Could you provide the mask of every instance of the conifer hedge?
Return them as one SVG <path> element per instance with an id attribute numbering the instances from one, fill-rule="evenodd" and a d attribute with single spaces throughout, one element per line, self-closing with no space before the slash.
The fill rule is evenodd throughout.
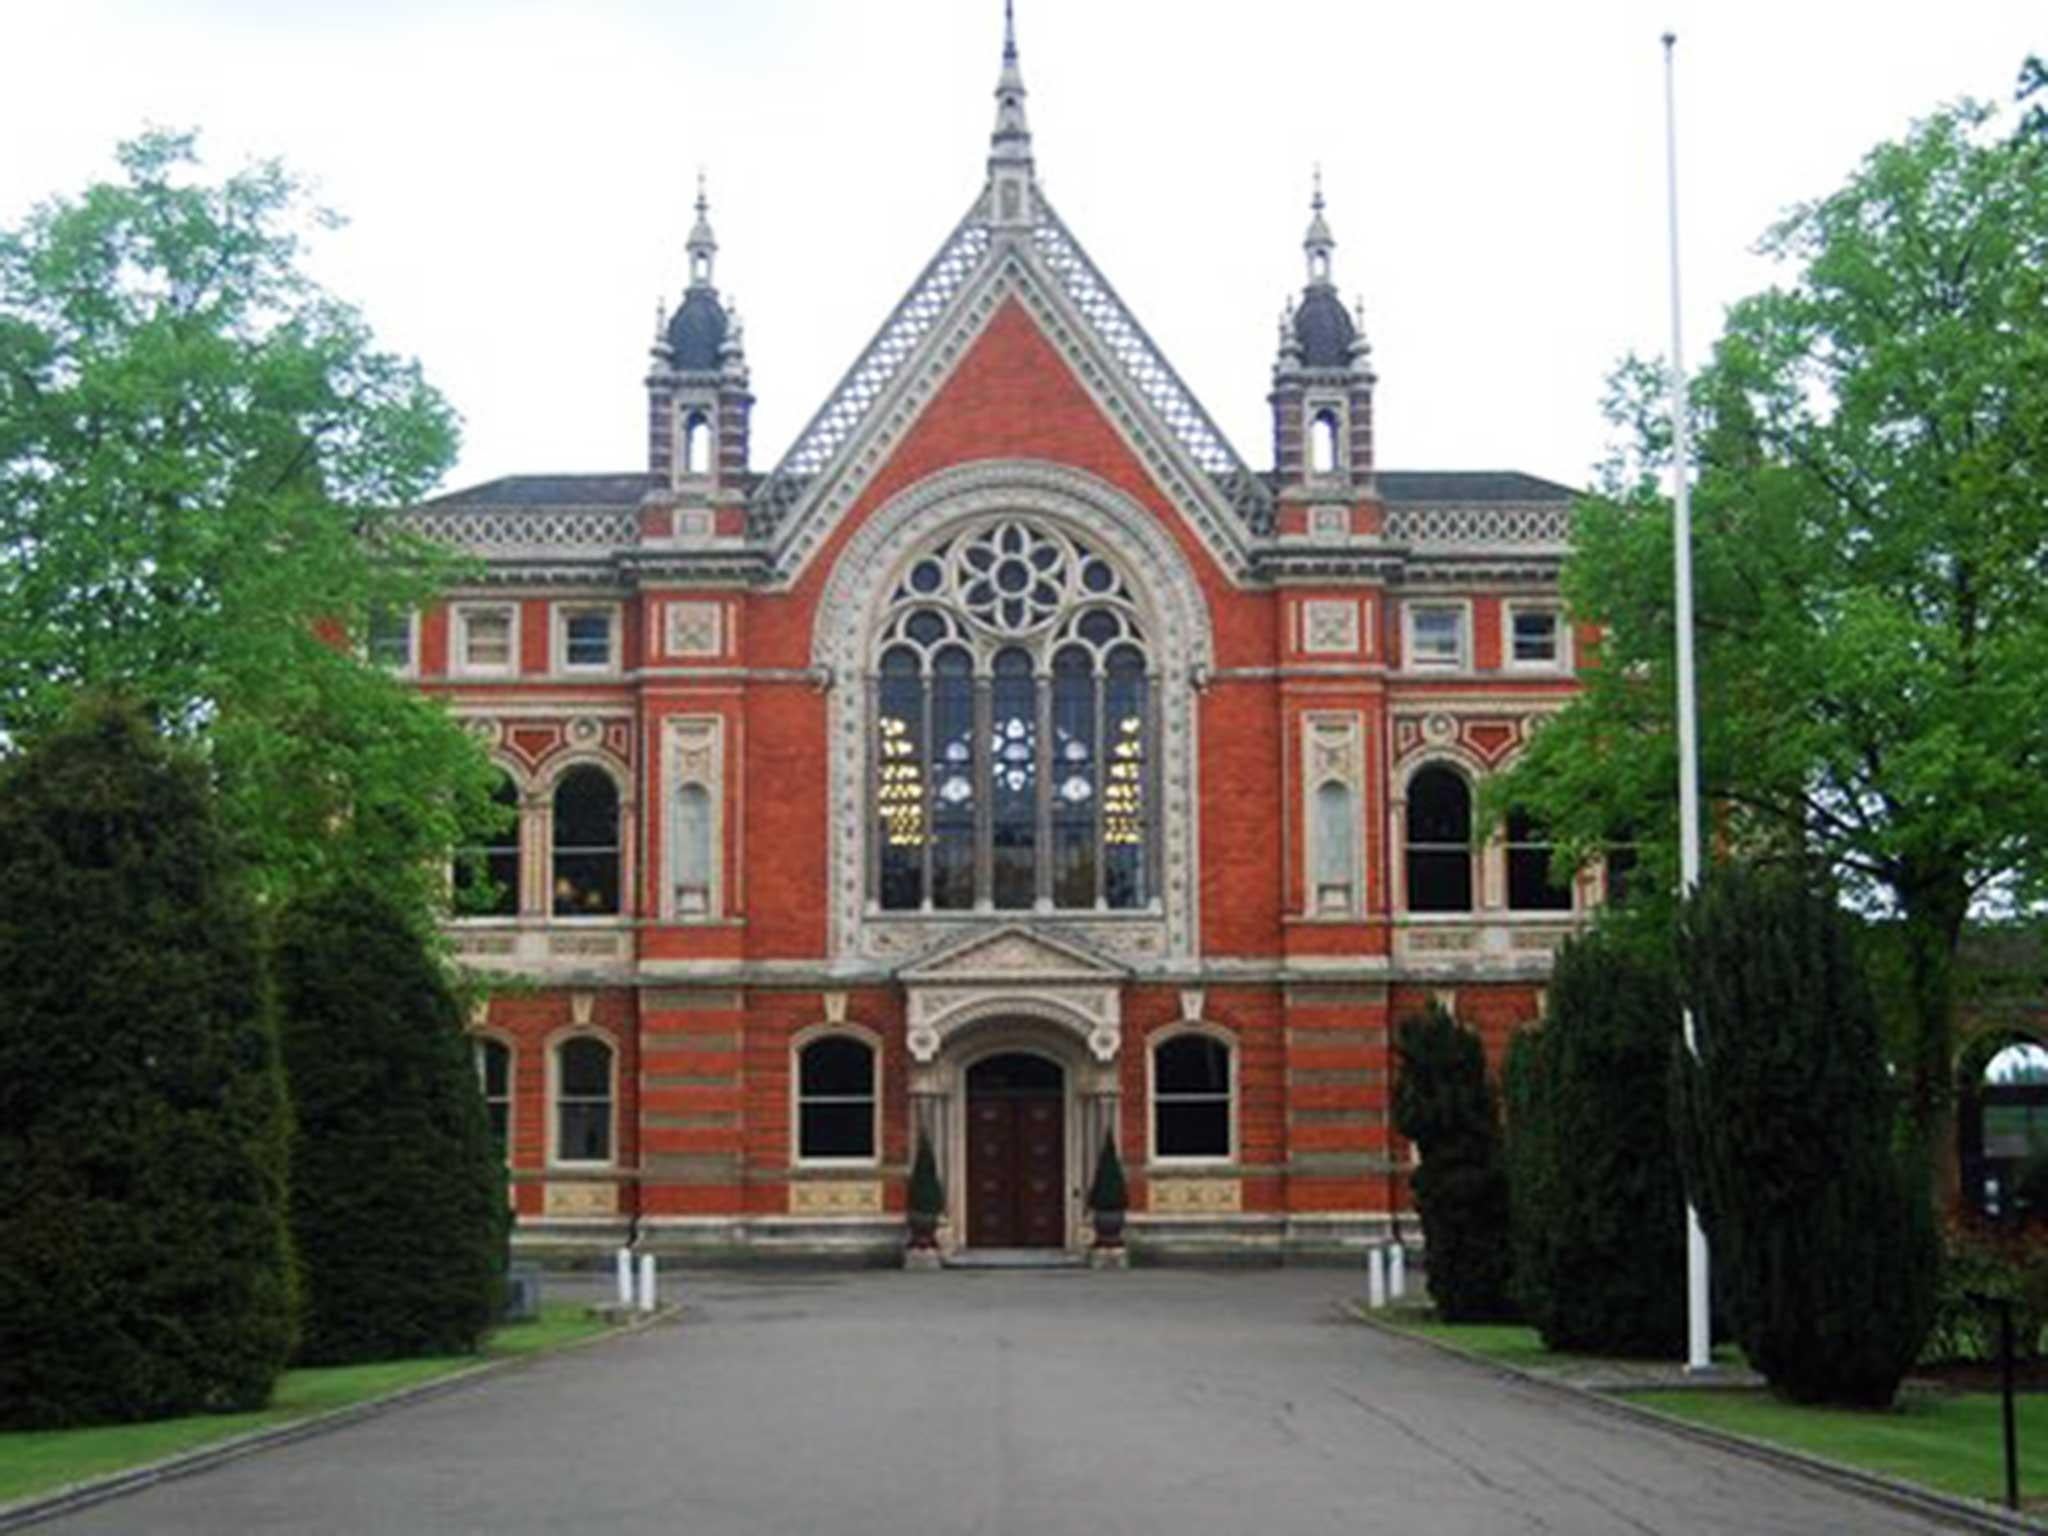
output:
<path id="1" fill-rule="evenodd" d="M 1676 1356 L 1686 1342 L 1684 1187 L 1664 1085 L 1681 1031 L 1679 1003 L 1669 965 L 1605 930 L 1568 941 L 1556 957 L 1544 1024 L 1515 1037 L 1506 1065 L 1507 1157 L 1512 1197 L 1515 1290 L 1525 1316 L 1552 1349 L 1634 1356 Z"/>
<path id="2" fill-rule="evenodd" d="M 291 1350 L 295 1295 L 285 1211 L 288 1114 L 257 926 L 200 762 L 170 749 L 131 708 L 96 700 L 0 768 L 0 1428 L 50 1428 L 262 1407 Z"/>
<path id="3" fill-rule="evenodd" d="M 395 904 L 366 887 L 340 887 L 294 904 L 280 921 L 276 958 L 285 1058 L 295 1109 L 292 1224 L 304 1271 L 305 1305 L 301 1362 L 331 1364 L 473 1351 L 496 1316 L 502 1289 L 509 1221 L 500 1156 L 494 1145 L 459 1007 L 439 967 Z"/>
<path id="4" fill-rule="evenodd" d="M 1510 1285 L 1511 1265 L 1509 1188 L 1501 1151 L 1498 1107 L 1481 1040 L 1434 1004 L 1425 1014 L 1406 1019 L 1397 1031 L 1398 1076 L 1394 1100 L 1395 1126 L 1421 1153 L 1411 1184 L 1424 1232 L 1427 1284 L 1439 1315 L 1451 1322 L 1507 1320 L 1517 1316 Z"/>
<path id="5" fill-rule="evenodd" d="M 1810 888 L 1792 875 L 1732 868 L 1715 870 L 1683 916 L 1680 938 L 1682 987 L 1695 1016 L 1699 1058 L 1679 1052 L 1673 1069 L 1678 1138 L 1687 1180 L 1709 1237 L 1716 1274 L 1736 1339 L 1777 1393 L 1793 1401 L 1883 1406 L 1920 1352 L 1935 1311 L 1939 1250 L 1923 1160 L 1900 1134 L 1900 1098 L 1881 1054 L 1876 1007 L 1853 941 L 1851 922 L 1831 893 Z"/>

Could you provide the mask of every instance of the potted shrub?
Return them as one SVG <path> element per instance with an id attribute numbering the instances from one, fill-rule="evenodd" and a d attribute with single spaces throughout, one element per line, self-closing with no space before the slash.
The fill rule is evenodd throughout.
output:
<path id="1" fill-rule="evenodd" d="M 911 1249 L 930 1250 L 936 1247 L 935 1232 L 945 1204 L 943 1187 L 928 1137 L 920 1134 L 907 1194 L 907 1213 Z"/>
<path id="2" fill-rule="evenodd" d="M 1105 1133 L 1102 1150 L 1087 1202 L 1093 1218 L 1097 1248 L 1119 1248 L 1123 1247 L 1125 1216 L 1129 1204 L 1125 1177 L 1113 1134 Z"/>

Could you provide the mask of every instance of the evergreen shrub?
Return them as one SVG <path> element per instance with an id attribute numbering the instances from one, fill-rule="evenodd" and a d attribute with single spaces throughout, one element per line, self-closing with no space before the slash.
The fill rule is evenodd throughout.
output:
<path id="1" fill-rule="evenodd" d="M 1717 1279 L 1735 1338 L 1776 1393 L 1792 1401 L 1887 1405 L 1928 1338 L 1936 1303 L 1939 1251 L 1922 1151 L 1900 1133 L 1900 1104 L 1880 1050 L 1875 1000 L 1858 960 L 1850 920 L 1830 891 L 1811 888 L 1794 874 L 1729 867 L 1714 871 L 1684 912 L 1680 934 L 1681 983 L 1695 1017 L 1698 1057 L 1677 1051 L 1672 1069 L 1678 1138 L 1687 1181 L 1710 1241 Z"/>
<path id="2" fill-rule="evenodd" d="M 286 1065 L 296 1113 L 292 1222 L 304 1271 L 305 1307 L 300 1361 L 325 1365 L 474 1351 L 499 1310 L 510 1221 L 501 1166 L 457 1002 L 438 964 L 395 904 L 369 888 L 344 885 L 294 903 L 280 920 L 276 960 Z"/>
<path id="3" fill-rule="evenodd" d="M 1423 1228 L 1428 1289 L 1440 1316 L 1452 1322 L 1513 1320 L 1517 1314 L 1512 1295 L 1509 1188 L 1502 1157 L 1498 1110 L 1481 1040 L 1434 1004 L 1425 1014 L 1406 1019 L 1397 1030 L 1398 1075 L 1393 1112 L 1399 1133 L 1417 1146 L 1421 1161 L 1412 1178 L 1412 1189 Z"/>
<path id="4" fill-rule="evenodd" d="M 1128 1195 L 1126 1177 L 1113 1133 L 1105 1132 L 1096 1171 L 1088 1196 L 1087 1205 L 1091 1211 L 1105 1213 L 1124 1213 L 1128 1207 Z"/>
<path id="5" fill-rule="evenodd" d="M 1519 1034 L 1510 1048 L 1506 1075 L 1507 1155 L 1511 1190 L 1516 1295 L 1527 1318 L 1551 1349 L 1633 1356 L 1682 1355 L 1687 1337 L 1684 1188 L 1664 1085 L 1681 1031 L 1680 1008 L 1669 964 L 1603 930 L 1571 939 L 1557 954 L 1543 1026 Z"/>
<path id="6" fill-rule="evenodd" d="M 286 1214 L 288 1112 L 257 925 L 202 763 L 166 745 L 136 711 L 95 700 L 0 767 L 0 1429 L 49 1428 L 263 1407 L 291 1351 L 295 1296 Z"/>
<path id="7" fill-rule="evenodd" d="M 907 1209 L 912 1214 L 935 1217 L 943 1213 L 945 1201 L 942 1182 L 938 1173 L 935 1156 L 929 1138 L 920 1133 L 907 1193 Z"/>

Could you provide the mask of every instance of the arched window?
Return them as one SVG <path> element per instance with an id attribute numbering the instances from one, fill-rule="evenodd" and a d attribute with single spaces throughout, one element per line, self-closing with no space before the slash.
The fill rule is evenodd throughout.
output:
<path id="1" fill-rule="evenodd" d="M 553 798 L 553 911 L 556 916 L 577 917 L 617 915 L 620 910 L 620 879 L 619 793 L 611 778 L 602 770 L 588 765 L 571 769 L 559 782 Z"/>
<path id="2" fill-rule="evenodd" d="M 501 1160 L 508 1157 L 510 1145 L 512 1090 L 512 1060 L 510 1048 L 500 1040 L 481 1036 L 474 1043 L 475 1062 L 493 1141 Z"/>
<path id="3" fill-rule="evenodd" d="M 675 904 L 678 917 L 702 917 L 710 912 L 713 886 L 712 810 L 709 790 L 702 784 L 686 782 L 677 792 L 675 802 L 675 824 L 673 833 Z"/>
<path id="4" fill-rule="evenodd" d="M 1205 1034 L 1180 1034 L 1158 1045 L 1153 1056 L 1153 1151 L 1157 1158 L 1227 1159 L 1231 1154 L 1231 1055 L 1229 1046 Z"/>
<path id="5" fill-rule="evenodd" d="M 1325 475 L 1335 473 L 1340 466 L 1338 418 L 1336 411 L 1325 409 L 1317 412 L 1310 423 L 1311 467 L 1314 474 Z"/>
<path id="6" fill-rule="evenodd" d="M 462 917 L 512 917 L 519 912 L 521 864 L 521 824 L 519 792 L 510 775 L 501 775 L 492 797 L 499 821 L 479 842 L 458 850 L 453 869 L 454 911 Z"/>
<path id="7" fill-rule="evenodd" d="M 946 537 L 914 560 L 894 592 L 878 639 L 873 690 L 871 897 L 882 910 L 1142 910 L 1154 902 L 1158 837 L 1153 809 L 1156 705 L 1137 603 L 1125 577 L 1103 557 L 1066 533 L 1015 518 Z"/>
<path id="8" fill-rule="evenodd" d="M 1408 784 L 1406 808 L 1406 879 L 1408 911 L 1427 913 L 1470 912 L 1473 908 L 1473 862 L 1471 846 L 1471 795 L 1465 779 L 1450 768 L 1433 764 L 1420 770 Z"/>
<path id="9" fill-rule="evenodd" d="M 801 1050 L 798 1063 L 798 1156 L 800 1160 L 872 1160 L 876 1155 L 876 1087 L 875 1052 L 866 1042 L 849 1036 L 831 1035 L 812 1041 Z"/>
<path id="10" fill-rule="evenodd" d="M 1574 902 L 1569 875 L 1561 883 L 1554 878 L 1551 867 L 1553 847 L 1548 829 L 1532 814 L 1513 809 L 1506 819 L 1507 846 L 1508 908 L 1515 911 L 1571 911 Z"/>
<path id="11" fill-rule="evenodd" d="M 1982 1069 L 1970 1072 L 1960 1087 L 1957 1118 L 1958 1149 L 1964 1196 L 1976 1209 L 1996 1218 L 2026 1207 L 2036 1216 L 2044 1195 L 2033 1180 L 2020 1177 L 2048 1147 L 2048 1049 L 2032 1039 L 2009 1039 L 1994 1051 L 1995 1039 L 1965 1054 L 1965 1062 L 1983 1061 Z"/>
<path id="12" fill-rule="evenodd" d="M 1322 783 L 1315 792 L 1315 824 L 1313 854 L 1314 910 L 1321 912 L 1350 911 L 1354 903 L 1353 890 L 1355 862 L 1355 819 L 1352 790 L 1346 783 L 1333 780 Z"/>
<path id="13" fill-rule="evenodd" d="M 613 1156 L 614 1054 L 609 1044 L 593 1038 L 576 1036 L 556 1047 L 555 1084 L 556 1156 L 557 1163 L 609 1163 Z"/>
<path id="14" fill-rule="evenodd" d="M 692 476 L 710 474 L 712 467 L 712 437 L 709 419 L 704 412 L 692 412 L 685 420 L 682 436 L 682 473 Z"/>

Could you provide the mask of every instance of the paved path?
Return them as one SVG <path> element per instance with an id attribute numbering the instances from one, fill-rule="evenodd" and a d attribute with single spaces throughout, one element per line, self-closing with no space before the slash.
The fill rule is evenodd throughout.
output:
<path id="1" fill-rule="evenodd" d="M 54 1532 L 671 1532 L 690 1536 L 917 1536 L 1145 1533 L 1202 1536 L 1512 1533 L 1928 1533 L 1940 1527 L 1806 1479 L 1651 1430 L 1338 1319 L 1334 1306 L 1357 1278 L 1332 1271 L 697 1277 L 681 1287 L 692 1313 L 683 1324 L 552 1360 L 297 1446 L 261 1455 L 42 1528 Z"/>

